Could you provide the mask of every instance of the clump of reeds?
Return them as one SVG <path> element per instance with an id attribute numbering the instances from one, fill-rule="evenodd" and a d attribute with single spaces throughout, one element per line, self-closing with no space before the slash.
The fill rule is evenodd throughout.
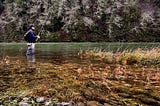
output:
<path id="1" fill-rule="evenodd" d="M 98 49 L 93 50 L 81 51 L 78 53 L 79 56 L 85 58 L 89 58 L 91 59 L 104 61 L 104 62 L 113 64 L 114 63 L 131 65 L 133 64 L 150 65 L 160 65 L 160 48 L 154 48 L 146 50 L 143 50 L 139 48 L 135 50 L 128 50 L 112 52 L 111 51 L 107 52 L 109 51 L 96 50 Z"/>

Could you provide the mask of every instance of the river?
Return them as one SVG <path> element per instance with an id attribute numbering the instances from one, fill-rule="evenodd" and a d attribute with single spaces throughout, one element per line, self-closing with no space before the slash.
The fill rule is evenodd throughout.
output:
<path id="1" fill-rule="evenodd" d="M 51 98 L 57 101 L 62 101 L 78 103 L 97 103 L 105 106 L 129 106 L 127 105 L 136 106 L 160 106 L 160 91 L 159 93 L 160 85 L 160 66 L 151 66 L 150 67 L 133 65 L 133 66 L 126 65 L 112 64 L 108 64 L 101 61 L 95 61 L 81 58 L 77 55 L 80 50 L 91 50 L 95 49 L 114 52 L 119 51 L 128 50 L 132 51 L 138 48 L 147 49 L 155 48 L 155 47 L 159 48 L 160 44 L 158 43 L 122 43 L 118 42 L 114 43 L 107 42 L 99 43 L 92 43 L 88 42 L 82 43 L 77 43 L 63 42 L 59 43 L 37 43 L 35 50 L 35 55 L 31 56 L 26 56 L 26 43 L 0 43 L 0 53 L 1 57 L 0 66 L 0 99 L 8 97 L 6 96 L 27 97 L 35 96 L 42 97 Z M 5 104 L 5 100 L 0 102 L 0 104 Z"/>

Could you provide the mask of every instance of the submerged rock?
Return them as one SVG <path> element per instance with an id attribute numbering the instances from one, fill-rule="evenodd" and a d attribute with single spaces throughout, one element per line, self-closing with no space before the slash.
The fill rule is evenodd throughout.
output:
<path id="1" fill-rule="evenodd" d="M 56 105 L 54 106 L 71 106 L 70 103 L 64 102 L 60 103 L 56 103 Z"/>
<path id="2" fill-rule="evenodd" d="M 75 105 L 79 106 L 85 106 L 85 104 L 81 102 L 80 102 Z"/>
<path id="3" fill-rule="evenodd" d="M 25 103 L 20 103 L 19 106 L 29 106 L 29 104 L 24 102 Z"/>
<path id="4" fill-rule="evenodd" d="M 45 99 L 44 97 L 40 97 L 36 99 L 36 102 L 38 103 L 42 103 L 46 100 Z"/>
<path id="5" fill-rule="evenodd" d="M 47 106 L 51 105 L 51 101 L 46 101 L 45 104 L 45 106 Z"/>
<path id="6" fill-rule="evenodd" d="M 110 104 L 106 103 L 105 102 L 104 106 L 112 106 Z"/>
<path id="7" fill-rule="evenodd" d="M 88 101 L 87 104 L 87 106 L 101 106 L 101 104 L 96 101 Z"/>
<path id="8" fill-rule="evenodd" d="M 22 99 L 24 100 L 22 101 L 26 102 L 30 99 L 26 97 Z"/>

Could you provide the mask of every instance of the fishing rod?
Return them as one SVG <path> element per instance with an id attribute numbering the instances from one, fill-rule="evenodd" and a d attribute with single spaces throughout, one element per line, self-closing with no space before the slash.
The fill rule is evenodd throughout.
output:
<path id="1" fill-rule="evenodd" d="M 44 24 L 42 25 L 38 34 L 39 35 L 40 35 L 43 29 L 45 24 L 46 24 L 47 20 L 47 18 L 48 18 L 50 14 L 50 10 L 53 6 L 52 5 L 48 11 L 48 14 L 46 15 Z"/>
<path id="2" fill-rule="evenodd" d="M 38 35 L 40 38 L 40 35 L 43 29 L 45 24 L 46 24 L 47 20 L 48 17 L 50 12 L 49 11 L 47 15 L 46 15 L 44 24 L 42 24 L 39 32 Z M 37 37 L 36 42 L 38 39 Z"/>

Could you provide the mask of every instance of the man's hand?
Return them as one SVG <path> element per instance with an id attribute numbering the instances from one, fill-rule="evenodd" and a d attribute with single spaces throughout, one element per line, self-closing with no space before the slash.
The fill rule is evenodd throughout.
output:
<path id="1" fill-rule="evenodd" d="M 37 36 L 38 40 L 40 37 L 38 34 Z"/>

